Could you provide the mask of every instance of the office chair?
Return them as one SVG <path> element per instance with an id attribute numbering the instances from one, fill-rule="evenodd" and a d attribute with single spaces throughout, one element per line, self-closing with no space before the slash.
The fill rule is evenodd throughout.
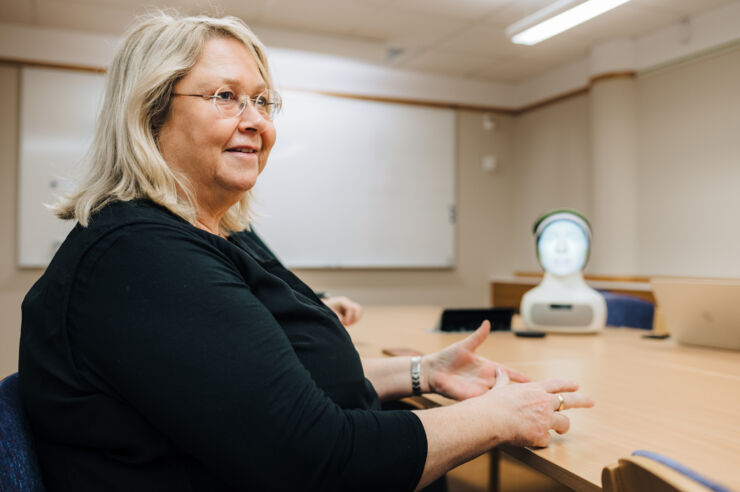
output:
<path id="1" fill-rule="evenodd" d="M 5 491 L 30 492 L 41 492 L 45 491 L 41 478 L 41 473 L 29 425 L 23 413 L 18 385 L 18 373 L 14 373 L 0 381 L 0 490 Z"/>
<path id="2" fill-rule="evenodd" d="M 638 328 L 649 330 L 653 328 L 654 312 L 655 307 L 651 302 L 634 296 L 606 291 L 600 290 L 606 302 L 607 308 L 607 318 L 606 325 L 610 326 L 614 326 Z"/>
<path id="3" fill-rule="evenodd" d="M 660 454 L 647 451 L 637 450 L 630 457 L 620 459 L 618 464 L 605 467 L 602 472 L 602 488 L 606 492 L 730 492 L 729 489 L 699 474 L 678 462 Z"/>

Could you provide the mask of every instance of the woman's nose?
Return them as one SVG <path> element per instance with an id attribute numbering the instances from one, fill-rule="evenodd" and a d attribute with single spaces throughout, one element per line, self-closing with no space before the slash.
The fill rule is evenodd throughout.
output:
<path id="1" fill-rule="evenodd" d="M 239 114 L 239 127 L 240 131 L 247 131 L 251 130 L 259 132 L 263 131 L 268 123 L 268 119 L 249 102 L 240 116 Z"/>

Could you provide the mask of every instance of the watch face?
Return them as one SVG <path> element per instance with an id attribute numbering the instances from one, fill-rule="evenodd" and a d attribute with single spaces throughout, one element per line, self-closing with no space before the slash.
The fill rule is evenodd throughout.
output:
<path id="1" fill-rule="evenodd" d="M 572 220 L 560 219 L 553 222 L 545 227 L 541 234 L 537 245 L 540 262 L 542 266 L 546 271 L 559 276 L 566 276 L 579 271 L 584 267 L 589 246 L 589 240 L 584 230 Z"/>

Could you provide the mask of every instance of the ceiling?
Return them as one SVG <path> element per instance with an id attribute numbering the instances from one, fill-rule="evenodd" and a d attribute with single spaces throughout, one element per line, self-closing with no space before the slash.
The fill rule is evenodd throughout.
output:
<path id="1" fill-rule="evenodd" d="M 586 55 L 591 46 L 610 39 L 638 37 L 705 11 L 730 3 L 735 0 L 634 0 L 560 35 L 533 46 L 513 45 L 504 34 L 506 26 L 550 4 L 554 0 L 160 0 L 1 0 L 0 5 L 0 22 L 14 23 L 121 35 L 136 16 L 152 8 L 174 8 L 183 13 L 231 14 L 241 17 L 271 46 L 296 49 L 311 49 L 358 58 L 398 68 L 460 76 L 472 79 L 502 82 L 516 82 L 529 78 Z"/>

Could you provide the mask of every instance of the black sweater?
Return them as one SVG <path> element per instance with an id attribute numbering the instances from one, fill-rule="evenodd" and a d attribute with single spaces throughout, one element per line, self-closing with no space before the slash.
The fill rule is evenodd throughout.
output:
<path id="1" fill-rule="evenodd" d="M 44 479 L 49 490 L 196 491 L 229 490 L 412 490 L 421 476 L 427 452 L 425 432 L 416 415 L 405 411 L 380 411 L 377 394 L 365 378 L 359 358 L 343 325 L 309 288 L 283 266 L 253 233 L 236 233 L 227 240 L 201 230 L 147 200 L 113 203 L 94 215 L 88 227 L 76 226 L 24 300 L 19 367 L 21 395 L 35 435 Z"/>

